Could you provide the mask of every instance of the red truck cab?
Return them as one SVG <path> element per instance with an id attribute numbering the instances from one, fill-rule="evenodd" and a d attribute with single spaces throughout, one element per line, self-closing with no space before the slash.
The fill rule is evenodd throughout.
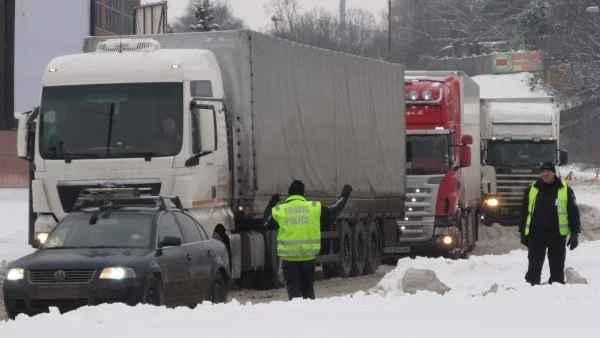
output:
<path id="1" fill-rule="evenodd" d="M 407 184 L 406 217 L 402 220 L 397 220 L 398 232 L 397 246 L 383 249 L 391 253 L 399 254 L 444 256 L 454 258 L 465 257 L 474 247 L 477 239 L 478 217 L 481 195 L 481 178 L 479 128 L 479 86 L 465 74 L 461 72 L 415 72 L 406 71 L 405 79 L 407 142 Z"/>

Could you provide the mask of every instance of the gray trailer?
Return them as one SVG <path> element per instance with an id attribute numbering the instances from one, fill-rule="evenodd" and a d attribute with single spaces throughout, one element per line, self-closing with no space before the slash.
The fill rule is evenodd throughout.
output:
<path id="1" fill-rule="evenodd" d="M 262 229 L 263 211 L 271 195 L 277 193 L 285 196 L 292 179 L 304 180 L 308 198 L 332 204 L 339 195 L 344 184 L 351 184 L 354 190 L 342 215 L 333 225 L 324 225 L 322 249 L 316 263 L 322 264 L 327 277 L 372 274 L 381 265 L 382 247 L 398 240 L 386 237 L 386 233 L 397 234 L 397 220 L 404 218 L 405 184 L 405 125 L 404 70 L 402 65 L 312 47 L 250 31 L 234 31 L 114 37 L 89 37 L 84 42 L 85 56 L 69 60 L 71 69 L 79 69 L 73 63 L 79 62 L 89 67 L 68 78 L 78 77 L 78 84 L 109 82 L 114 83 L 181 81 L 184 87 L 183 137 L 191 138 L 173 159 L 171 176 L 155 177 L 140 164 L 139 178 L 161 180 L 160 195 L 179 195 L 183 205 L 207 230 L 208 234 L 221 240 L 229 247 L 232 277 L 267 287 L 282 285 L 276 249 L 276 234 Z M 161 62 L 172 66 L 171 73 L 160 75 Z M 116 178 L 127 187 L 128 173 Z M 86 179 L 102 181 L 101 174 Z M 184 131 L 199 129 L 200 135 Z"/>

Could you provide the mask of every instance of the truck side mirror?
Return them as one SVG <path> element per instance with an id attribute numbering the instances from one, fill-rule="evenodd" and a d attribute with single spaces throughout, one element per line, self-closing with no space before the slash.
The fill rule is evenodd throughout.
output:
<path id="1" fill-rule="evenodd" d="M 28 152 L 29 146 L 28 148 L 29 134 L 29 122 L 28 124 L 29 117 L 29 113 L 24 113 L 20 115 L 18 122 L 18 130 L 17 135 L 18 139 L 17 144 L 17 154 L 19 158 L 24 159 L 29 159 Z"/>
<path id="2" fill-rule="evenodd" d="M 559 150 L 559 165 L 563 165 L 568 164 L 568 152 L 563 150 Z"/>
<path id="3" fill-rule="evenodd" d="M 194 166 L 199 164 L 199 158 L 206 155 L 210 154 L 216 150 L 217 143 L 216 122 L 216 112 L 215 107 L 211 105 L 198 104 L 192 100 L 191 106 L 192 140 L 192 149 L 193 155 L 186 161 L 185 165 L 188 167 Z"/>
<path id="4" fill-rule="evenodd" d="M 473 143 L 473 139 L 472 135 L 466 134 L 461 137 L 461 144 L 464 145 L 471 145 Z"/>
<path id="5" fill-rule="evenodd" d="M 462 146 L 459 151 L 460 161 L 460 166 L 461 168 L 465 168 L 471 166 L 471 162 L 472 158 L 471 153 L 471 148 L 468 146 Z"/>

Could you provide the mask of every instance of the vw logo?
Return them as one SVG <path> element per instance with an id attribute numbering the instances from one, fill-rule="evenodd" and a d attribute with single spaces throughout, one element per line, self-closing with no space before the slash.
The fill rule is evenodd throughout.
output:
<path id="1" fill-rule="evenodd" d="M 61 270 L 59 270 L 55 272 L 53 277 L 56 282 L 61 282 L 65 280 L 66 276 L 66 275 L 65 271 Z"/>

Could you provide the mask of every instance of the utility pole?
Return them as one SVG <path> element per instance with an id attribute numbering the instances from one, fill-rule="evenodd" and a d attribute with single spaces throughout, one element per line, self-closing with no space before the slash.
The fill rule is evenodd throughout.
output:
<path id="1" fill-rule="evenodd" d="M 339 32 L 338 32 L 340 39 L 340 45 L 343 49 L 346 45 L 346 0 L 340 0 L 340 5 L 339 13 L 340 19 Z"/>
<path id="2" fill-rule="evenodd" d="M 14 35 L 15 27 L 15 0 L 2 0 L 0 6 L 0 130 L 11 130 L 15 123 L 14 118 L 14 53 L 15 39 Z"/>
<path id="3" fill-rule="evenodd" d="M 391 63 L 392 59 L 392 34 L 391 30 L 392 18 L 392 0 L 388 0 L 388 54 L 389 60 Z"/>

